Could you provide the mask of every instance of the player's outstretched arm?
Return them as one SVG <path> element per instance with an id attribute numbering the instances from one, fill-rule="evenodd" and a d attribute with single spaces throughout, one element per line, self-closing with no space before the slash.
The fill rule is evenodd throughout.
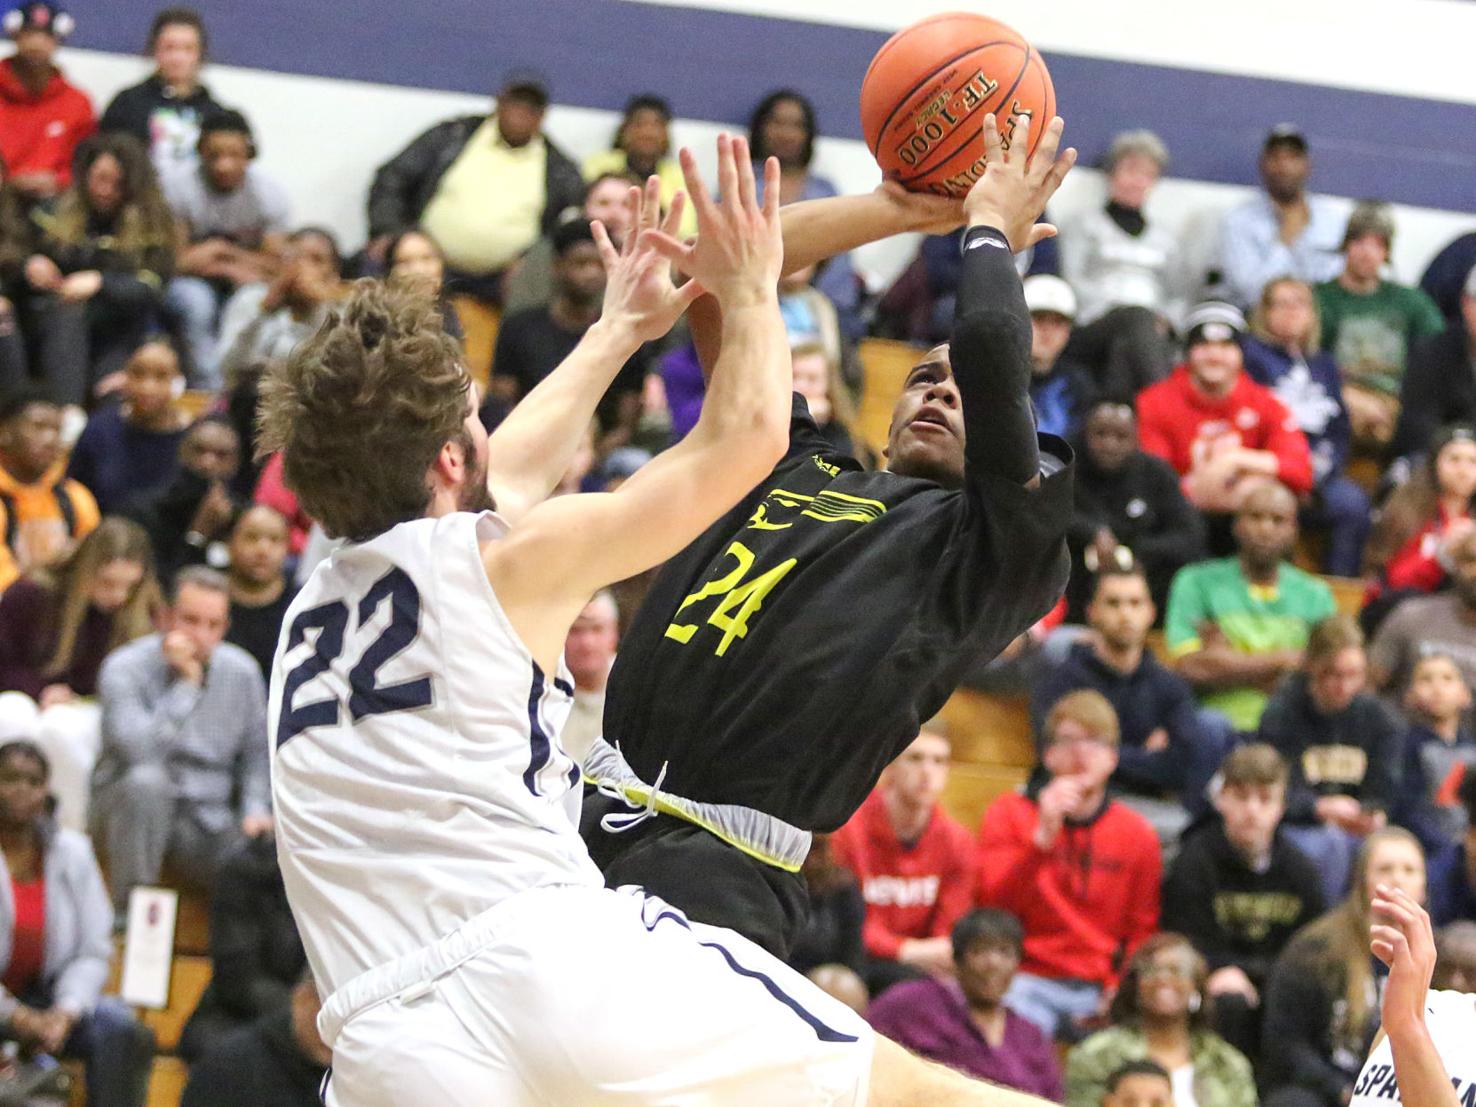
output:
<path id="1" fill-rule="evenodd" d="M 785 250 L 783 274 L 791 273 L 867 244 L 903 233 L 947 234 L 958 228 L 965 221 L 962 200 L 909 192 L 889 180 L 870 193 L 797 202 L 784 207 L 780 214 Z M 688 322 L 704 374 L 709 379 L 720 350 L 721 319 L 716 299 L 705 295 L 693 303 Z"/>
<path id="2" fill-rule="evenodd" d="M 1403 1104 L 1424 1107 L 1457 1107 L 1459 1099 L 1428 1028 L 1426 1017 L 1427 998 L 1436 959 L 1434 939 L 1429 915 L 1403 890 L 1382 885 L 1377 887 L 1372 905 L 1371 950 L 1390 970 L 1382 1002 L 1381 1035 L 1387 1035 L 1390 1042 L 1400 1098 Z"/>
<path id="3" fill-rule="evenodd" d="M 488 439 L 487 483 L 502 517 L 513 524 L 549 495 L 566 472 L 601 399 L 626 361 L 646 342 L 665 336 L 685 308 L 703 291 L 696 281 L 676 289 L 670 277 L 670 262 L 641 232 L 660 229 L 673 234 L 681 222 L 686 196 L 678 192 L 664 221 L 660 217 L 659 178 L 651 177 L 643 190 L 632 186 L 628 200 L 633 216 L 631 233 L 617 252 L 602 224 L 594 222 L 594 233 L 608 276 L 601 315 L 568 358 L 522 400 Z"/>
<path id="4" fill-rule="evenodd" d="M 675 554 L 742 498 L 771 471 L 787 449 L 791 375 L 787 337 L 777 302 L 777 281 L 783 254 L 778 215 L 778 165 L 772 158 L 766 166 L 766 200 L 760 207 L 745 141 L 719 138 L 721 202 L 712 200 L 703 188 L 689 150 L 681 153 L 697 212 L 700 232 L 695 245 L 684 245 L 661 231 L 647 229 L 641 233 L 695 281 L 712 292 L 722 306 L 723 348 L 698 424 L 679 444 L 657 457 L 614 493 L 561 497 L 534 508 L 506 540 L 488 545 L 485 556 L 489 578 L 511 622 L 541 665 L 557 657 L 570 623 L 592 591 L 655 565 Z"/>
<path id="5" fill-rule="evenodd" d="M 1033 157 L 1029 157 L 1030 117 L 1016 116 L 1008 146 L 1003 143 L 992 114 L 986 116 L 983 128 L 986 170 L 963 201 L 968 222 L 963 241 L 963 266 L 950 349 L 950 362 L 964 413 L 967 474 L 993 473 L 1024 485 L 1038 479 L 1040 462 L 1034 419 L 1029 397 L 1031 338 L 1030 320 L 1012 254 L 1055 234 L 1054 226 L 1035 222 L 1075 161 L 1073 148 L 1057 156 L 1064 123 L 1058 118 L 1051 120 Z"/>

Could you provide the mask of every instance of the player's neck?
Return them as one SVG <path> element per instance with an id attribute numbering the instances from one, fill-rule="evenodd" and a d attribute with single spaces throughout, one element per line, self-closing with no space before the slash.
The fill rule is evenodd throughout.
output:
<path id="1" fill-rule="evenodd" d="M 885 804 L 890 823 L 899 840 L 905 843 L 916 843 L 926 830 L 932 814 L 932 805 L 917 805 L 905 799 L 894 792 L 886 792 L 885 797 Z"/>

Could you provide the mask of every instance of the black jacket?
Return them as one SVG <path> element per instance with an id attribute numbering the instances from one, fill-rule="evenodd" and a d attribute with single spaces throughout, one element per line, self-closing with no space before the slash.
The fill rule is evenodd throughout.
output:
<path id="1" fill-rule="evenodd" d="M 1043 742 L 1044 724 L 1050 709 L 1067 693 L 1085 688 L 1103 693 L 1117 712 L 1121 734 L 1118 767 L 1111 780 L 1114 787 L 1125 792 L 1158 796 L 1184 788 L 1193 745 L 1201 740 L 1195 696 L 1185 680 L 1162 665 L 1150 652 L 1145 651 L 1136 671 L 1123 675 L 1102 661 L 1088 643 L 1077 643 L 1060 665 L 1051 669 L 1033 686 L 1031 698 L 1031 722 L 1038 749 Z M 1143 747 L 1151 733 L 1161 726 L 1169 733 L 1169 747 L 1161 751 L 1147 751 Z"/>
<path id="2" fill-rule="evenodd" d="M 1347 709 L 1334 717 L 1322 714 L 1313 703 L 1305 673 L 1296 673 L 1283 682 L 1268 702 L 1259 725 L 1259 739 L 1274 746 L 1288 762 L 1290 771 L 1287 793 L 1286 821 L 1295 825 L 1316 822 L 1315 801 L 1322 795 L 1350 795 L 1368 809 L 1391 811 L 1396 802 L 1403 757 L 1406 728 L 1372 692 L 1359 693 Z"/>
<path id="3" fill-rule="evenodd" d="M 229 528 L 223 528 L 220 534 L 208 537 L 206 546 L 192 545 L 188 540 L 189 529 L 202 502 L 210 491 L 211 481 L 189 470 L 181 469 L 170 484 L 161 489 L 137 496 L 124 505 L 120 513 L 140 524 L 149 535 L 161 580 L 172 580 L 174 574 L 187 565 L 206 564 L 209 542 L 225 542 Z M 235 502 L 236 512 L 241 508 L 240 500 Z"/>
<path id="4" fill-rule="evenodd" d="M 1069 619 L 1083 622 L 1085 606 L 1089 602 L 1092 576 L 1085 568 L 1083 553 L 1102 527 L 1110 530 L 1119 543 L 1128 547 L 1144 567 L 1153 597 L 1162 614 L 1172 576 L 1179 568 L 1205 555 L 1205 528 L 1203 519 L 1181 492 L 1178 474 L 1163 460 L 1139 451 L 1119 471 L 1107 472 L 1094 465 L 1088 451 L 1079 450 L 1073 519 L 1067 541 L 1072 555 L 1072 577 L 1068 587 Z"/>
<path id="5" fill-rule="evenodd" d="M 1449 423 L 1476 419 L 1476 357 L 1464 321 L 1458 319 L 1439 334 L 1412 343 L 1400 394 L 1401 412 L 1390 450 L 1390 456 L 1401 457 L 1426 451 L 1435 432 Z"/>
<path id="6" fill-rule="evenodd" d="M 132 135 L 148 150 L 152 144 L 151 122 L 155 111 L 162 107 L 168 107 L 179 113 L 192 115 L 197 123 L 207 116 L 223 109 L 205 86 L 198 86 L 190 96 L 182 98 L 172 95 L 156 73 L 141 82 L 120 91 L 108 105 L 99 123 L 99 130 L 106 132 L 119 132 Z"/>
<path id="7" fill-rule="evenodd" d="M 447 121 L 430 128 L 377 170 L 367 198 L 370 237 L 395 234 L 416 225 L 435 194 L 441 180 L 476 131 L 488 117 L 477 115 Z M 553 228 L 561 212 L 583 203 L 585 186 L 578 166 L 545 135 L 547 158 L 545 182 L 546 198 L 541 222 L 545 234 Z"/>
<path id="8" fill-rule="evenodd" d="M 290 910 L 271 837 L 245 840 L 232 847 L 222 860 L 211 901 L 210 924 L 210 950 L 213 967 L 212 979 L 181 1035 L 180 1054 L 191 1062 L 207 1054 L 231 1030 L 246 1027 L 255 1019 L 288 1005 L 292 989 L 306 968 L 306 956 Z"/>
<path id="9" fill-rule="evenodd" d="M 1274 841 L 1267 870 L 1256 873 L 1231 844 L 1217 816 L 1186 837 L 1164 884 L 1162 899 L 1162 929 L 1185 935 L 1205 958 L 1212 972 L 1231 965 L 1238 967 L 1261 989 L 1277 957 L 1296 932 L 1320 915 L 1324 907 L 1320 879 L 1315 865 L 1279 833 Z"/>
<path id="10" fill-rule="evenodd" d="M 222 1040 L 219 1046 L 194 1066 L 180 1102 L 181 1107 L 317 1107 L 321 1102 L 318 1092 L 325 1070 L 300 1052 L 292 1033 L 290 1009 L 280 1009 Z"/>

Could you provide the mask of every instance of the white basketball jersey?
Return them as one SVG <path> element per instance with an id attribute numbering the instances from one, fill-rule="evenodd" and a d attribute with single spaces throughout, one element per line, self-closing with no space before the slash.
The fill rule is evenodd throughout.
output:
<path id="1" fill-rule="evenodd" d="M 543 885 L 602 883 L 564 806 L 580 775 L 557 741 L 572 702 L 572 680 L 562 664 L 552 678 L 541 671 L 512 629 L 486 576 L 478 543 L 503 537 L 507 526 L 493 514 L 460 513 L 402 524 L 370 541 L 341 548 L 320 564 L 288 610 L 273 669 L 270 704 L 273 786 L 279 857 L 291 905 L 321 992 L 327 995 L 359 973 L 421 948 L 513 894 Z"/>
<path id="2" fill-rule="evenodd" d="M 1456 1090 L 1457 1099 L 1464 1104 L 1476 1103 L 1476 996 L 1460 992 L 1430 990 L 1426 1003 L 1426 1023 L 1435 1047 Z M 1392 1046 L 1386 1037 L 1370 1054 L 1356 1081 L 1350 1107 L 1371 1107 L 1402 1102 L 1393 1063 Z"/>

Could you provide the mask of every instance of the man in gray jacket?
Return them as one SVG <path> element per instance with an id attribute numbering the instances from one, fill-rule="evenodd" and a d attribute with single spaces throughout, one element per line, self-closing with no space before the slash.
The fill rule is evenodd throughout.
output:
<path id="1" fill-rule="evenodd" d="M 228 625 L 229 595 L 227 579 L 213 570 L 193 566 L 178 573 L 166 632 L 141 638 L 112 652 L 103 664 L 98 682 L 102 707 L 102 750 L 94 775 L 94 834 L 107 850 L 115 911 L 124 914 L 132 887 L 157 881 L 166 857 L 185 881 L 208 889 L 223 851 L 243 834 L 252 837 L 271 831 L 265 690 L 259 668 L 247 652 L 222 640 Z"/>

